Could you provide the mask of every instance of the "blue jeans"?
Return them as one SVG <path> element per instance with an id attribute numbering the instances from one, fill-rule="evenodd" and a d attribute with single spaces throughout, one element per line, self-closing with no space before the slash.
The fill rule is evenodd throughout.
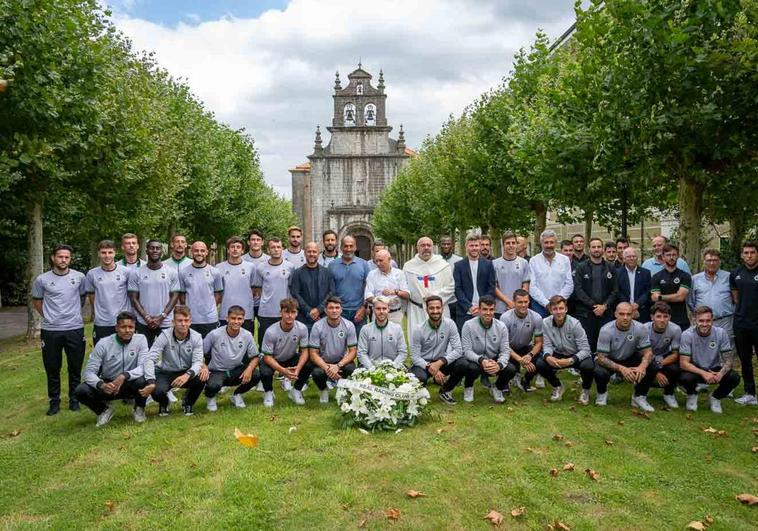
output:
<path id="1" fill-rule="evenodd" d="M 342 313 L 342 317 L 350 321 L 354 324 L 356 331 L 356 337 L 360 336 L 360 332 L 365 323 L 365 318 L 359 322 L 355 320 L 355 316 L 358 310 L 349 310 L 343 309 Z"/>

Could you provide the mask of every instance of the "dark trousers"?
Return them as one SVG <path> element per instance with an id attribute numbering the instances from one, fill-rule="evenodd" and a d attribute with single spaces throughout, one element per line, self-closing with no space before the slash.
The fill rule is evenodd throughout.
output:
<path id="1" fill-rule="evenodd" d="M 67 362 L 69 399 L 73 398 L 74 391 L 80 383 L 81 379 L 82 366 L 85 353 L 84 328 L 72 329 L 74 330 L 58 331 L 41 330 L 42 357 L 47 379 L 48 397 L 51 402 L 60 402 L 61 386 L 60 374 L 63 361 L 63 352 L 65 351 Z"/>
<path id="2" fill-rule="evenodd" d="M 140 378 L 128 380 L 123 383 L 117 394 L 111 395 L 105 393 L 99 389 L 84 382 L 76 386 L 75 395 L 80 402 L 93 411 L 96 415 L 100 415 L 108 406 L 108 402 L 119 399 L 133 399 L 135 402 L 135 407 L 140 407 L 144 408 L 146 403 L 146 397 L 142 397 L 138 391 L 146 385 L 144 378 Z"/>
<path id="3" fill-rule="evenodd" d="M 461 360 L 466 366 L 464 378 L 464 388 L 472 387 L 479 376 L 484 375 L 491 376 L 484 371 L 480 364 L 467 360 L 461 358 Z M 495 387 L 502 391 L 507 387 L 508 383 L 518 371 L 516 364 L 513 362 L 509 362 L 506 367 L 500 370 L 496 375 Z"/>
<path id="4" fill-rule="evenodd" d="M 115 333 L 116 333 L 115 326 L 105 326 L 93 325 L 93 346 L 97 345 L 99 341 Z"/>
<path id="5" fill-rule="evenodd" d="M 722 399 L 729 395 L 729 393 L 739 385 L 740 377 L 734 370 L 730 370 L 722 379 L 715 390 L 713 391 L 712 396 L 717 399 Z M 685 389 L 688 395 L 696 394 L 696 388 L 697 384 L 705 383 L 704 379 L 700 375 L 687 371 L 681 373 L 680 382 Z"/>
<path id="6" fill-rule="evenodd" d="M 567 368 L 572 368 L 577 369 L 580 373 L 583 390 L 590 390 L 594 376 L 595 363 L 591 356 L 582 360 L 577 363 L 575 362 Z M 541 375 L 554 387 L 562 385 L 557 375 L 558 370 L 547 363 L 543 354 L 534 362 L 537 368 L 537 372 Z M 555 352 L 552 356 L 559 359 L 564 359 L 571 356 L 564 356 Z"/>
<path id="7" fill-rule="evenodd" d="M 520 348 L 512 348 L 513 352 L 522 357 L 530 353 L 532 349 L 532 345 L 528 345 Z M 523 384 L 525 388 L 528 387 L 533 377 L 537 375 L 538 371 L 531 373 L 525 370 L 525 373 L 523 379 Z M 522 365 L 511 358 L 508 362 L 513 364 L 515 368 L 515 374 L 519 373 Z M 538 359 L 542 357 L 542 352 L 538 352 L 536 356 L 533 356 L 532 361 L 536 369 Z"/>
<path id="8" fill-rule="evenodd" d="M 151 347 L 155 340 L 162 332 L 165 328 L 152 329 L 145 325 L 138 322 L 136 324 L 136 332 L 140 334 L 145 335 L 149 347 Z"/>
<path id="9" fill-rule="evenodd" d="M 537 302 L 533 299 L 531 299 L 530 305 L 530 309 L 531 309 L 536 312 L 543 318 L 548 317 L 550 314 L 546 308 Z"/>
<path id="10" fill-rule="evenodd" d="M 648 366 L 645 374 L 641 381 L 634 386 L 634 396 L 647 396 L 650 387 L 655 380 L 657 369 L 651 364 Z M 596 383 L 597 391 L 600 394 L 607 392 L 607 388 L 612 374 L 615 372 L 597 363 L 595 363 L 594 375 Z M 642 359 L 641 355 L 637 354 L 634 356 L 622 361 L 618 361 L 614 360 L 616 363 L 625 367 L 635 367 L 639 365 Z"/>
<path id="11" fill-rule="evenodd" d="M 461 312 L 457 312 L 456 321 L 455 319 L 456 324 L 459 334 L 462 334 L 462 329 L 464 324 L 469 320 L 475 317 L 467 312 L 462 314 Z"/>
<path id="12" fill-rule="evenodd" d="M 218 322 L 214 323 L 192 323 L 190 327 L 194 330 L 201 334 L 202 338 L 205 338 L 210 332 L 219 327 L 219 323 Z"/>
<path id="13" fill-rule="evenodd" d="M 311 376 L 318 389 L 322 391 L 327 389 L 327 374 L 319 367 L 309 361 L 304 366 L 294 386 L 295 390 L 302 390 L 302 388 Z M 354 371 L 356 367 L 354 363 L 350 363 L 342 367 L 340 373 L 342 377 L 349 377 Z"/>
<path id="14" fill-rule="evenodd" d="M 459 358 L 451 364 L 444 364 L 440 369 L 443 374 L 450 377 L 446 381 L 440 389 L 444 392 L 451 392 L 465 376 L 467 368 L 466 360 Z M 415 365 L 410 368 L 410 372 L 415 375 L 422 384 L 426 385 L 430 378 L 433 379 L 427 369 Z"/>
<path id="15" fill-rule="evenodd" d="M 168 394 L 172 387 L 171 384 L 176 378 L 186 373 L 186 371 L 170 371 L 164 372 L 160 371 L 156 373 L 156 386 L 151 396 L 161 407 L 167 407 L 169 403 Z M 188 390 L 183 399 L 183 405 L 194 405 L 203 390 L 205 383 L 201 381 L 196 374 L 181 387 Z"/>
<path id="16" fill-rule="evenodd" d="M 744 389 L 746 394 L 756 395 L 756 389 L 755 378 L 753 372 L 753 364 L 752 360 L 754 351 L 758 356 L 758 328 L 749 329 L 741 328 L 734 328 L 735 338 L 735 346 L 740 360 L 742 377 L 744 381 Z"/>
<path id="17" fill-rule="evenodd" d="M 262 360 L 259 365 L 260 371 L 260 378 L 265 392 L 273 391 L 273 383 L 274 369 Z M 300 355 L 298 354 L 285 361 L 278 361 L 279 364 L 284 367 L 295 367 L 299 361 Z M 308 378 L 307 374 L 303 380 L 303 371 L 301 371 L 295 383 L 295 388 L 301 391 Z"/>
<path id="18" fill-rule="evenodd" d="M 366 320 L 365 318 L 359 322 L 355 320 L 355 316 L 357 312 L 357 308 L 356 310 L 342 310 L 342 317 L 350 321 L 354 324 L 356 331 L 356 337 L 360 337 L 360 332 L 364 325 Z"/>
<path id="19" fill-rule="evenodd" d="M 277 323 L 282 318 L 278 317 L 273 317 L 271 318 L 258 316 L 258 345 L 260 350 L 262 343 L 266 330 L 271 326 Z"/>
<path id="20" fill-rule="evenodd" d="M 243 323 L 242 328 L 248 330 L 251 334 L 255 334 L 255 325 L 253 319 L 246 319 Z M 220 319 L 218 327 L 226 327 L 228 323 L 226 319 Z"/>
<path id="21" fill-rule="evenodd" d="M 606 323 L 610 322 L 611 318 L 605 314 L 599 318 L 593 314 L 587 315 L 582 314 L 577 317 L 586 333 L 592 354 L 595 355 L 597 351 L 597 344 L 600 330 Z"/>
<path id="22" fill-rule="evenodd" d="M 678 384 L 681 374 L 681 370 L 677 362 L 658 368 L 655 373 L 663 373 L 666 377 L 669 383 L 665 386 L 663 386 L 663 391 L 664 395 L 673 395 Z M 650 384 L 655 387 L 659 386 L 656 379 Z"/>
<path id="23" fill-rule="evenodd" d="M 224 386 L 232 387 L 237 386 L 233 394 L 243 394 L 257 385 L 260 380 L 260 374 L 258 369 L 254 370 L 250 380 L 247 384 L 242 384 L 241 380 L 241 376 L 247 366 L 241 365 L 231 370 L 225 371 L 211 371 L 208 379 L 205 385 L 205 396 L 211 398 L 216 396 Z"/>
<path id="24" fill-rule="evenodd" d="M 448 305 L 449 312 L 450 314 L 450 318 L 455 322 L 457 322 L 457 305 L 458 304 L 454 303 Z"/>

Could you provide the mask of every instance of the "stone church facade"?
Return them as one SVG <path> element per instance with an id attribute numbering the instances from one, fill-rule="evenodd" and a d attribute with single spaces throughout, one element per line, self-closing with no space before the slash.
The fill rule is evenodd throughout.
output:
<path id="1" fill-rule="evenodd" d="M 385 84 L 381 70 L 376 88 L 371 84 L 372 76 L 359 66 L 349 74 L 347 85 L 343 88 L 337 72 L 333 94 L 334 108 L 331 127 L 326 127 L 331 136 L 327 144 L 323 145 L 320 128 L 317 127 L 313 153 L 307 157 L 309 162 L 291 168 L 293 209 L 299 218 L 304 231 L 304 241 L 314 240 L 320 242 L 322 233 L 329 229 L 334 230 L 340 239 L 347 234 L 357 239 L 359 256 L 368 259 L 374 238 L 371 222 L 374 209 L 382 192 L 414 153 L 405 146 L 404 132 L 401 125 L 397 139 L 390 138 L 391 126 L 387 124 Z"/>

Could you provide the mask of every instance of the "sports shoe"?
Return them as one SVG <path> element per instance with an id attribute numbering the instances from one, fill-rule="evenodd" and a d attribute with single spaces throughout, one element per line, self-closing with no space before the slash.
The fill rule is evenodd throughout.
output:
<path id="1" fill-rule="evenodd" d="M 674 409 L 678 409 L 679 405 L 675 397 L 676 396 L 672 394 L 670 395 L 665 395 L 664 393 L 663 398 L 664 402 L 669 408 Z"/>
<path id="2" fill-rule="evenodd" d="M 305 403 L 304 398 L 301 391 L 293 388 L 288 394 L 289 397 L 291 401 L 298 405 L 304 405 Z"/>
<path id="3" fill-rule="evenodd" d="M 49 403 L 49 407 L 46 413 L 47 416 L 53 416 L 59 413 L 60 409 L 60 403 L 57 401 L 50 401 Z"/>
<path id="4" fill-rule="evenodd" d="M 585 406 L 589 404 L 590 396 L 590 390 L 586 389 L 582 389 L 579 396 L 578 401 L 581 405 L 585 405 Z"/>
<path id="5" fill-rule="evenodd" d="M 527 392 L 523 384 L 523 380 L 518 374 L 514 376 L 510 382 L 510 384 L 515 385 L 515 387 L 519 389 L 520 391 L 525 393 Z"/>
<path id="6" fill-rule="evenodd" d="M 490 389 L 492 385 L 490 382 L 489 376 L 485 375 L 487 374 L 482 374 L 480 377 L 480 382 L 482 386 L 488 389 Z"/>
<path id="7" fill-rule="evenodd" d="M 710 408 L 711 412 L 718 414 L 721 414 L 722 412 L 721 400 L 716 398 L 711 395 L 709 397 Z"/>
<path id="8" fill-rule="evenodd" d="M 291 381 L 287 378 L 281 380 L 281 386 L 283 390 L 288 392 L 292 389 L 292 385 Z"/>
<path id="9" fill-rule="evenodd" d="M 69 399 L 69 410 L 72 411 L 79 411 L 80 409 L 80 405 L 78 400 L 74 399 Z"/>
<path id="10" fill-rule="evenodd" d="M 160 405 L 162 406 L 159 406 L 159 411 L 158 413 L 159 417 L 164 417 L 169 416 L 169 409 L 168 405 L 164 406 Z"/>
<path id="11" fill-rule="evenodd" d="M 571 367 L 567 369 L 567 372 L 572 375 L 578 377 L 580 376 L 580 372 L 575 368 Z"/>
<path id="12" fill-rule="evenodd" d="M 168 399 L 170 403 L 174 403 L 178 401 L 177 397 L 174 394 L 172 390 L 169 390 L 169 391 L 167 394 Z"/>
<path id="13" fill-rule="evenodd" d="M 245 408 L 246 406 L 243 396 L 241 394 L 233 393 L 231 396 L 230 400 L 234 407 L 239 408 Z"/>
<path id="14" fill-rule="evenodd" d="M 502 391 L 498 389 L 494 386 L 490 387 L 490 392 L 492 396 L 494 402 L 499 404 L 504 402 L 505 398 Z"/>
<path id="15" fill-rule="evenodd" d="M 692 395 L 687 395 L 686 406 L 686 410 L 689 411 L 697 411 L 698 405 L 698 395 L 696 394 L 690 394 Z"/>
<path id="16" fill-rule="evenodd" d="M 325 404 L 329 402 L 329 391 L 330 390 L 326 389 L 320 391 L 320 402 L 321 404 Z"/>
<path id="17" fill-rule="evenodd" d="M 134 420 L 138 423 L 142 423 L 146 421 L 145 409 L 142 407 L 135 407 L 133 411 L 133 416 Z"/>
<path id="18" fill-rule="evenodd" d="M 758 400 L 755 395 L 748 394 L 744 394 L 741 397 L 734 400 L 738 404 L 743 406 L 754 405 L 752 406 L 758 405 Z"/>
<path id="19" fill-rule="evenodd" d="M 696 393 L 703 393 L 707 392 L 709 388 L 708 384 L 702 383 L 700 383 L 696 385 Z"/>
<path id="20" fill-rule="evenodd" d="M 100 427 L 106 425 L 110 421 L 114 414 L 114 409 L 109 406 L 102 413 L 97 416 L 96 427 Z"/>
<path id="21" fill-rule="evenodd" d="M 464 387 L 464 391 L 463 396 L 465 402 L 469 402 L 469 403 L 474 401 L 474 388 L 472 387 Z"/>
<path id="22" fill-rule="evenodd" d="M 550 397 L 550 401 L 554 402 L 559 401 L 561 400 L 565 390 L 564 386 L 560 385 L 560 386 L 554 388 Z"/>
<path id="23" fill-rule="evenodd" d="M 607 406 L 608 394 L 607 392 L 604 393 L 598 393 L 596 397 L 595 404 L 595 405 L 600 406 Z"/>
<path id="24" fill-rule="evenodd" d="M 540 375 L 538 375 L 535 379 L 535 386 L 537 389 L 541 389 L 545 388 L 545 382 L 544 378 Z"/>
<path id="25" fill-rule="evenodd" d="M 264 390 L 262 382 L 259 382 L 254 389 L 255 391 L 259 392 L 263 392 L 266 390 Z"/>
<path id="26" fill-rule="evenodd" d="M 193 414 L 193 407 L 192 405 L 184 404 L 183 407 L 183 414 L 186 416 L 192 416 Z"/>
<path id="27" fill-rule="evenodd" d="M 440 391 L 438 396 L 441 401 L 446 404 L 450 405 L 454 405 L 457 403 L 453 397 L 451 392 L 448 392 Z"/>
<path id="28" fill-rule="evenodd" d="M 206 402 L 207 410 L 211 412 L 215 412 L 218 409 L 216 397 L 206 397 Z"/>
<path id="29" fill-rule="evenodd" d="M 633 396 L 631 400 L 631 405 L 645 412 L 655 412 L 654 408 L 650 405 L 645 396 L 640 395 L 638 396 Z"/>
<path id="30" fill-rule="evenodd" d="M 148 396 L 146 400 L 146 404 L 144 405 L 148 406 L 154 402 L 155 402 L 152 396 Z M 125 401 L 124 403 L 126 403 Z"/>
<path id="31" fill-rule="evenodd" d="M 264 407 L 273 407 L 274 403 L 274 396 L 273 391 L 265 391 L 264 394 L 263 399 L 263 403 Z"/>
<path id="32" fill-rule="evenodd" d="M 329 390 L 333 390 L 335 387 L 335 383 L 331 380 L 327 380 L 327 389 Z"/>

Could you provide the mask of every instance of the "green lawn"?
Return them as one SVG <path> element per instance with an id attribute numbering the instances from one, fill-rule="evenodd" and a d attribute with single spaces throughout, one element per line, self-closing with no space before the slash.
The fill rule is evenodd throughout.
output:
<path id="1" fill-rule="evenodd" d="M 263 410 L 261 393 L 250 392 L 246 410 L 233 410 L 225 396 L 216 415 L 206 412 L 202 397 L 194 417 L 157 418 L 155 404 L 148 408 L 148 422 L 136 426 L 127 406 L 119 405 L 110 425 L 96 430 L 94 414 L 86 410 L 46 418 L 45 381 L 39 351 L 14 341 L 0 342 L 0 524 L 5 528 L 108 528 L 117 529 L 178 528 L 301 529 L 370 528 L 425 529 L 487 529 L 491 525 L 482 518 L 493 508 L 506 515 L 502 526 L 519 529 L 542 529 L 557 519 L 574 529 L 684 529 L 688 522 L 713 516 L 712 530 L 757 529 L 758 506 L 742 506 L 734 496 L 745 491 L 758 495 L 758 454 L 750 450 L 758 444 L 758 408 L 743 409 L 725 400 L 723 416 L 711 415 L 702 396 L 699 413 L 688 415 L 682 410 L 656 412 L 648 419 L 633 415 L 628 405 L 630 390 L 627 385 L 611 386 L 609 408 L 573 405 L 578 391 L 572 387 L 561 404 L 545 403 L 549 390 L 509 398 L 505 406 L 494 406 L 478 383 L 475 403 L 446 407 L 434 401 L 434 418 L 403 432 L 367 435 L 338 427 L 334 406 L 320 407 L 313 387 L 306 392 L 306 407 L 292 406 L 280 390 L 274 410 Z M 260 436 L 259 449 L 244 449 L 233 436 L 234 428 Z M 549 470 L 574 462 L 576 470 L 551 477 Z M 393 521 L 384 516 L 387 509 L 398 508 L 401 517 Z M 662 408 L 659 389 L 652 391 L 651 404 Z M 411 500 L 405 494 L 411 488 L 427 496 Z M 509 511 L 523 505 L 525 515 L 513 519 Z M 720 437 L 702 431 L 711 426 L 728 434 Z M 600 474 L 595 482 L 584 473 L 588 467 Z"/>

